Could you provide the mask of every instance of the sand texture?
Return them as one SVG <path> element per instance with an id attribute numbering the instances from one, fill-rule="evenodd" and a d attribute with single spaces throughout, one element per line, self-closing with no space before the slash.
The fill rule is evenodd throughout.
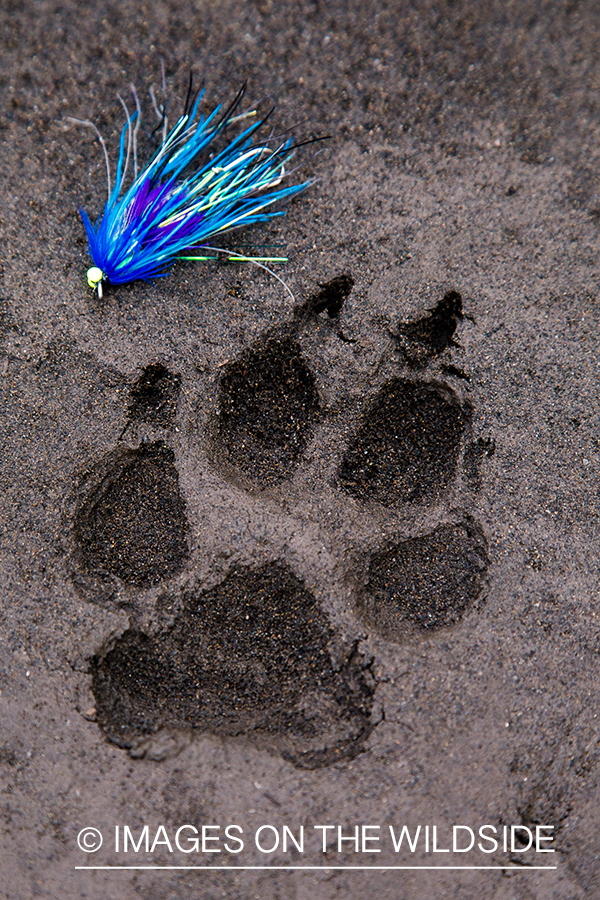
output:
<path id="1" fill-rule="evenodd" d="M 600 7 L 594 0 L 458 2 L 167 0 L 81 4 L 6 0 L 0 13 L 0 506 L 0 900 L 363 900 L 600 900 L 600 769 L 599 444 Z M 191 65 L 206 88 L 204 108 L 229 101 L 247 80 L 244 108 L 275 109 L 265 131 L 329 138 L 300 148 L 290 180 L 314 179 L 276 220 L 221 237 L 219 246 L 247 254 L 288 256 L 277 269 L 295 298 L 271 275 L 249 264 L 179 262 L 165 279 L 108 287 L 101 300 L 87 288 L 88 249 L 78 207 L 97 218 L 107 197 L 104 159 L 94 133 L 67 118 L 92 119 L 106 139 L 114 171 L 123 116 L 117 93 L 132 106 L 129 84 L 136 84 L 143 111 L 139 154 L 151 153 L 157 121 L 148 89 L 162 102 L 161 58 L 172 122 L 179 115 Z M 500 847 L 493 853 L 394 852 L 388 828 L 436 826 L 443 842 L 453 825 L 554 827 L 554 855 Z M 185 853 L 161 845 L 129 855 L 114 849 L 115 827 L 173 836 L 178 826 L 243 828 L 243 852 Z M 330 831 L 325 854 L 314 825 L 379 826 L 380 854 L 357 851 Z M 306 831 L 306 848 L 260 852 L 252 836 L 263 825 Z M 315 866 L 319 869 L 84 870 L 76 866 L 128 865 Z M 81 852 L 77 834 L 93 825 L 105 838 L 99 852 Z M 349 872 L 350 865 L 447 867 Z M 495 869 L 451 870 L 450 865 L 490 865 Z"/>

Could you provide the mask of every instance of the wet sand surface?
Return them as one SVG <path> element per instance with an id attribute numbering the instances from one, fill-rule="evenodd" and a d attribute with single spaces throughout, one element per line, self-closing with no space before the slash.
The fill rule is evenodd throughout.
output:
<path id="1" fill-rule="evenodd" d="M 125 2 L 81 7 L 69 1 L 3 4 L 0 64 L 0 140 L 2 511 L 0 623 L 0 898 L 64 900 L 316 900 L 472 898 L 476 900 L 590 900 L 600 897 L 598 518 L 599 429 L 600 10 L 594 2 L 413 3 Z M 250 264 L 178 263 L 167 278 L 108 288 L 102 301 L 86 287 L 89 254 L 78 207 L 97 217 L 106 199 L 105 161 L 92 131 L 69 123 L 68 116 L 93 120 L 108 141 L 113 173 L 129 84 L 136 84 L 145 114 L 140 150 L 148 153 L 156 120 L 148 87 L 161 98 L 161 58 L 174 122 L 185 96 L 190 65 L 206 87 L 205 109 L 229 100 L 246 80 L 248 105 L 259 101 L 274 131 L 330 138 L 300 149 L 292 179 L 315 179 L 279 219 L 223 238 L 220 245 L 242 253 L 288 255 L 277 271 L 291 289 Z M 514 844 L 493 849 L 452 852 L 453 825 L 517 829 Z M 77 835 L 92 826 L 105 841 L 97 852 L 82 852 Z M 245 869 L 79 869 L 114 866 L 251 866 Z M 553 835 L 554 854 L 526 850 L 525 837 Z M 419 840 L 393 849 L 403 825 Z M 206 853 L 185 842 L 204 827 Z M 126 825 L 141 848 L 123 852 Z"/>

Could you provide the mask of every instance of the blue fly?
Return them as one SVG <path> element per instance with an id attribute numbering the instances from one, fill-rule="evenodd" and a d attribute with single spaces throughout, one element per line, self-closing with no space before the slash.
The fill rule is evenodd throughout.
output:
<path id="1" fill-rule="evenodd" d="M 87 272 L 88 285 L 103 297 L 103 284 L 118 284 L 164 276 L 168 267 L 177 259 L 202 260 L 218 258 L 213 256 L 189 254 L 195 251 L 227 252 L 230 261 L 250 261 L 264 268 L 263 262 L 286 261 L 281 257 L 258 257 L 236 254 L 213 247 L 210 242 L 223 233 L 284 214 L 271 207 L 302 191 L 312 183 L 286 184 L 288 165 L 298 146 L 293 138 L 257 140 L 257 133 L 268 117 L 247 126 L 220 149 L 214 149 L 217 141 L 226 131 L 256 115 L 255 111 L 236 114 L 245 92 L 245 84 L 226 110 L 219 105 L 206 115 L 199 113 L 204 90 L 193 92 L 192 75 L 182 115 L 172 129 L 168 131 L 165 107 L 159 108 L 152 92 L 152 100 L 161 120 L 156 130 L 162 127 L 162 140 L 146 166 L 138 171 L 137 142 L 141 119 L 141 109 L 135 88 L 130 86 L 137 110 L 131 114 L 120 96 L 127 121 L 121 132 L 118 161 L 114 188 L 111 184 L 110 164 L 105 142 L 95 125 L 89 120 L 70 119 L 75 123 L 93 128 L 103 148 L 107 172 L 108 198 L 103 212 L 94 225 L 83 208 L 80 213 L 87 235 L 93 265 Z M 128 169 L 133 162 L 133 182 L 125 189 Z"/>

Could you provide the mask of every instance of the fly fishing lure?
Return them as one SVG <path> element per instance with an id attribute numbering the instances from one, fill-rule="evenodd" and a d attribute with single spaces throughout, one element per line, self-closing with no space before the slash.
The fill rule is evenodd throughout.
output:
<path id="1" fill-rule="evenodd" d="M 137 144 L 141 118 L 141 108 L 134 85 L 130 85 L 136 108 L 132 115 L 119 95 L 127 119 L 120 136 L 119 154 L 114 188 L 111 184 L 110 164 L 106 145 L 99 131 L 91 121 L 70 118 L 74 123 L 93 128 L 103 149 L 107 172 L 108 198 L 103 212 L 94 225 L 83 208 L 79 211 L 86 231 L 93 265 L 87 272 L 88 285 L 103 297 L 103 284 L 122 284 L 141 279 L 151 279 L 169 274 L 165 270 L 176 260 L 206 260 L 218 257 L 186 254 L 201 250 L 227 254 L 230 261 L 251 262 L 265 269 L 264 262 L 286 261 L 284 257 L 257 257 L 234 254 L 207 243 L 222 233 L 284 214 L 269 207 L 306 189 L 311 182 L 281 185 L 289 174 L 286 167 L 298 147 L 293 138 L 256 140 L 257 133 L 268 117 L 255 122 L 236 135 L 223 149 L 214 150 L 216 140 L 233 125 L 256 115 L 255 110 L 235 115 L 245 93 L 245 84 L 227 109 L 218 104 L 206 117 L 198 111 L 205 90 L 193 91 L 193 80 L 191 75 L 183 112 L 173 128 L 168 131 L 165 105 L 158 107 L 152 91 L 151 96 L 155 109 L 161 120 L 155 131 L 162 127 L 162 141 L 145 167 L 138 171 Z M 133 164 L 133 183 L 124 189 L 131 160 Z M 271 273 L 289 290 L 281 278 L 269 269 Z"/>

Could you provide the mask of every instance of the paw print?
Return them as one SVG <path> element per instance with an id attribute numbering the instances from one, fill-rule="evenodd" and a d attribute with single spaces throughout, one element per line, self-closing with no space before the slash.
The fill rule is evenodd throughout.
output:
<path id="1" fill-rule="evenodd" d="M 161 734 L 202 732 L 249 739 L 301 767 L 315 768 L 360 754 L 377 723 L 373 659 L 365 652 L 365 632 L 391 643 L 415 638 L 438 629 L 454 627 L 479 601 L 489 562 L 483 529 L 455 498 L 479 488 L 481 461 L 494 450 L 487 438 L 473 439 L 473 407 L 456 385 L 469 377 L 451 363 L 456 330 L 463 316 L 461 295 L 451 291 L 421 320 L 400 324 L 391 336 L 394 352 L 372 396 L 346 403 L 340 413 L 327 404 L 303 339 L 316 327 L 327 330 L 331 339 L 351 348 L 352 341 L 339 330 L 339 314 L 354 285 L 349 275 L 339 275 L 295 311 L 289 322 L 265 335 L 211 375 L 212 397 L 206 421 L 196 428 L 178 429 L 183 379 L 160 363 L 150 363 L 131 386 L 126 424 L 117 447 L 87 470 L 70 502 L 73 580 L 87 600 L 123 607 L 130 616 L 130 626 L 90 660 L 97 723 L 111 741 L 137 755 L 156 756 Z M 233 524 L 245 519 L 249 533 L 261 533 L 260 549 L 252 563 L 230 549 L 200 561 L 193 537 L 220 508 L 229 525 L 229 543 L 236 543 Z M 269 539 L 269 522 L 279 523 L 291 542 L 297 534 L 330 536 L 329 584 L 317 573 L 316 586 L 294 569 L 293 555 Z M 355 624 L 351 639 L 327 606 L 327 595 L 337 584 L 350 585 L 345 620 Z M 336 544 L 336 528 L 346 518 L 351 540 Z M 185 493 L 193 488 L 202 498 L 191 503 Z"/>

